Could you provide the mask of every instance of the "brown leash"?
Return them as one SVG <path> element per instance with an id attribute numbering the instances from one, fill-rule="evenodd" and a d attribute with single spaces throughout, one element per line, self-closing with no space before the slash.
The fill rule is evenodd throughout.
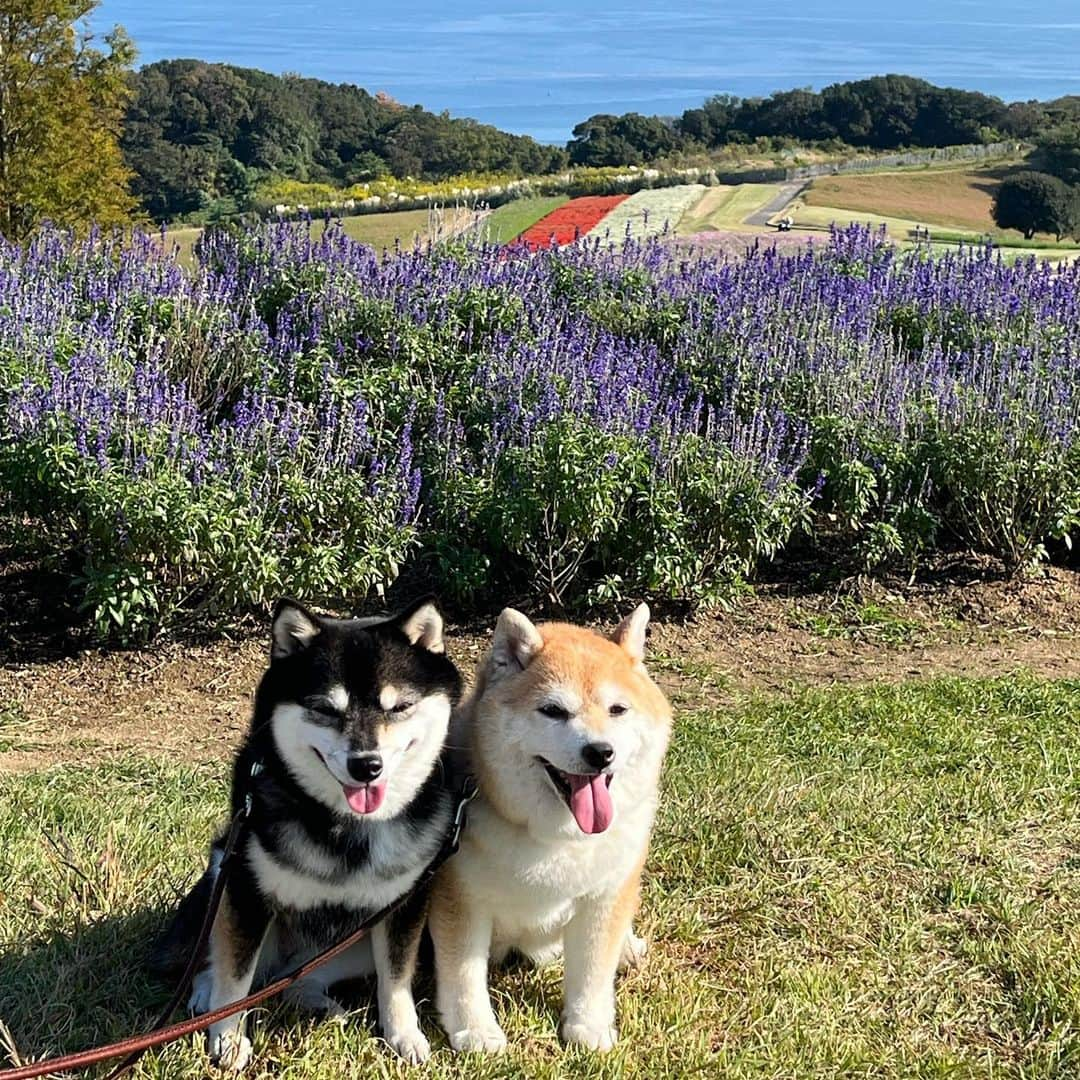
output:
<path id="1" fill-rule="evenodd" d="M 0 1071 L 0 1080 L 30 1080 L 50 1074 L 85 1068 L 123 1055 L 124 1059 L 105 1080 L 116 1080 L 130 1069 L 147 1050 L 202 1030 L 223 1019 L 267 1001 L 360 941 L 374 926 L 399 908 L 418 891 L 427 885 L 444 862 L 457 851 L 468 805 L 477 793 L 475 781 L 467 776 L 459 794 L 451 826 L 439 850 L 410 890 L 371 916 L 345 938 L 261 989 L 216 1010 L 173 1024 L 165 1023 L 186 994 L 208 940 L 224 892 L 227 867 L 239 838 L 241 826 L 250 812 L 250 800 L 232 819 L 223 858 L 197 942 L 176 990 L 159 1016 L 153 1029 L 143 1034 L 100 1047 Z"/>

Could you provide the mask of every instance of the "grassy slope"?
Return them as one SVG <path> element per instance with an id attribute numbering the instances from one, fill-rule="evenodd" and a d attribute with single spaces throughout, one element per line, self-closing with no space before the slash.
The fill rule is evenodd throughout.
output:
<path id="1" fill-rule="evenodd" d="M 569 196 L 551 196 L 519 199 L 504 204 L 493 211 L 483 222 L 480 229 L 480 235 L 491 243 L 508 243 L 548 214 L 569 201 Z"/>
<path id="2" fill-rule="evenodd" d="M 894 235 L 901 237 L 917 225 L 938 227 L 931 232 L 961 235 L 990 234 L 1002 246 L 1026 246 L 1020 231 L 997 229 L 991 213 L 994 192 L 1010 168 L 999 166 L 987 168 L 946 168 L 846 175 L 816 179 L 801 197 L 806 207 L 795 214 L 796 221 L 808 224 L 822 224 L 835 219 L 884 221 Z M 1038 245 L 1066 250 L 1074 245 L 1057 245 L 1053 237 L 1039 235 Z"/>
<path id="3" fill-rule="evenodd" d="M 827 207 L 801 205 L 789 211 L 797 227 L 825 230 L 833 223 L 844 225 L 852 223 L 866 224 L 876 229 L 884 225 L 889 236 L 895 240 L 905 242 L 913 239 L 917 221 Z M 1048 261 L 1068 260 L 1080 254 L 1080 249 L 1067 243 L 1058 244 L 1046 239 L 1030 242 L 1015 238 L 1020 234 L 1003 234 L 994 230 L 991 237 L 1004 257 L 1010 259 L 1032 255 Z M 931 232 L 934 253 L 941 254 L 954 249 L 958 242 L 979 243 L 984 234 L 962 229 L 945 229 L 933 228 Z"/>
<path id="4" fill-rule="evenodd" d="M 697 690 L 681 705 L 647 881 L 641 927 L 655 945 L 644 969 L 623 979 L 619 991 L 622 1043 L 606 1060 L 559 1050 L 553 1031 L 561 998 L 558 971 L 511 970 L 494 978 L 496 1005 L 512 1041 L 506 1060 L 466 1060 L 440 1050 L 424 1074 L 433 1077 L 881 1076 L 1071 1076 L 1080 1068 L 1080 814 L 1074 763 L 1080 750 L 1080 684 L 1027 679 L 945 680 L 883 688 L 809 691 L 739 699 L 733 707 L 713 706 L 698 696 L 710 677 L 696 667 L 683 673 Z M 0 777 L 0 829 L 4 890 L 0 896 L 1 1016 L 24 1052 L 67 1049 L 127 1033 L 146 1020 L 145 1006 L 160 998 L 137 972 L 139 954 L 177 884 L 196 869 L 224 799 L 224 771 L 130 760 L 105 766 Z M 379 1052 L 365 1008 L 345 1029 L 276 1012 L 258 1030 L 256 1076 L 411 1075 Z M 173 1079 L 205 1075 L 201 1050 L 188 1041 L 146 1059 L 138 1074 Z"/>
<path id="5" fill-rule="evenodd" d="M 908 240 L 919 223 L 915 220 L 895 217 L 869 211 L 858 211 L 828 206 L 798 205 L 789 211 L 796 226 L 826 229 L 832 222 L 843 225 L 855 222 L 867 224 L 876 229 L 883 225 L 891 237 L 900 240 Z M 981 234 L 975 231 L 956 228 L 948 231 L 954 236 L 977 240 Z M 937 230 L 931 229 L 932 236 L 937 236 Z"/>
<path id="6" fill-rule="evenodd" d="M 432 237 L 432 215 L 428 209 L 358 215 L 341 218 L 341 223 L 347 235 L 351 238 L 379 249 L 393 247 L 398 241 L 402 246 L 410 247 L 417 241 L 424 242 Z M 196 226 L 168 230 L 168 240 L 179 245 L 181 262 L 190 263 L 192 256 L 192 249 L 202 230 Z M 460 211 L 450 208 L 443 212 L 443 225 L 453 224 L 459 214 L 468 216 L 468 211 Z M 326 225 L 323 218 L 311 221 L 312 236 L 319 237 Z"/>
<path id="7" fill-rule="evenodd" d="M 166 236 L 166 244 L 176 246 L 178 261 L 184 265 L 191 265 L 194 259 L 193 248 L 203 230 L 199 227 L 180 227 L 168 229 Z"/>
<path id="8" fill-rule="evenodd" d="M 691 235 L 708 230 L 740 229 L 748 216 L 777 195 L 783 185 L 777 184 L 743 184 L 732 186 L 720 186 L 709 189 L 697 204 L 689 209 L 680 221 L 677 231 L 679 235 Z"/>
<path id="9" fill-rule="evenodd" d="M 994 227 L 991 215 L 993 194 L 1000 182 L 1002 169 L 946 169 L 856 174 L 819 178 L 804 195 L 807 204 L 878 213 L 887 216 L 981 232 Z"/>

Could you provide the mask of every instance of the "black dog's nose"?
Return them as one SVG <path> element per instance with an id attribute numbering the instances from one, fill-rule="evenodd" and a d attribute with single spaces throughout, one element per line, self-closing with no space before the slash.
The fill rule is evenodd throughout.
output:
<path id="1" fill-rule="evenodd" d="M 615 750 L 609 742 L 594 742 L 585 745 L 582 750 L 582 756 L 586 763 L 593 768 L 600 770 L 608 766 L 613 760 L 615 756 Z"/>
<path id="2" fill-rule="evenodd" d="M 380 754 L 376 752 L 365 752 L 352 755 L 348 758 L 347 766 L 350 776 L 361 783 L 368 783 L 378 778 L 383 768 L 383 763 Z"/>

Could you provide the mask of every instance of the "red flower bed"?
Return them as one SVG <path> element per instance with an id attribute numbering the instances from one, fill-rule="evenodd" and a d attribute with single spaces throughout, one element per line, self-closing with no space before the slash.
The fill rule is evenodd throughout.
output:
<path id="1" fill-rule="evenodd" d="M 560 245 L 571 243 L 587 233 L 628 196 L 623 194 L 611 196 L 596 196 L 575 198 L 545 216 L 515 239 L 514 245 L 524 245 L 531 251 L 549 247 L 554 243 Z"/>

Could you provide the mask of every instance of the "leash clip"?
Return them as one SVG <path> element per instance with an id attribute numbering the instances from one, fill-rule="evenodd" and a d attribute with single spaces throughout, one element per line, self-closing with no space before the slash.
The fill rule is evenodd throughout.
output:
<path id="1" fill-rule="evenodd" d="M 478 792 L 478 787 L 474 777 L 470 776 L 466 777 L 462 785 L 455 812 L 452 829 L 449 839 L 448 848 L 451 853 L 458 851 L 461 834 L 467 819 L 467 805 L 474 800 Z"/>

